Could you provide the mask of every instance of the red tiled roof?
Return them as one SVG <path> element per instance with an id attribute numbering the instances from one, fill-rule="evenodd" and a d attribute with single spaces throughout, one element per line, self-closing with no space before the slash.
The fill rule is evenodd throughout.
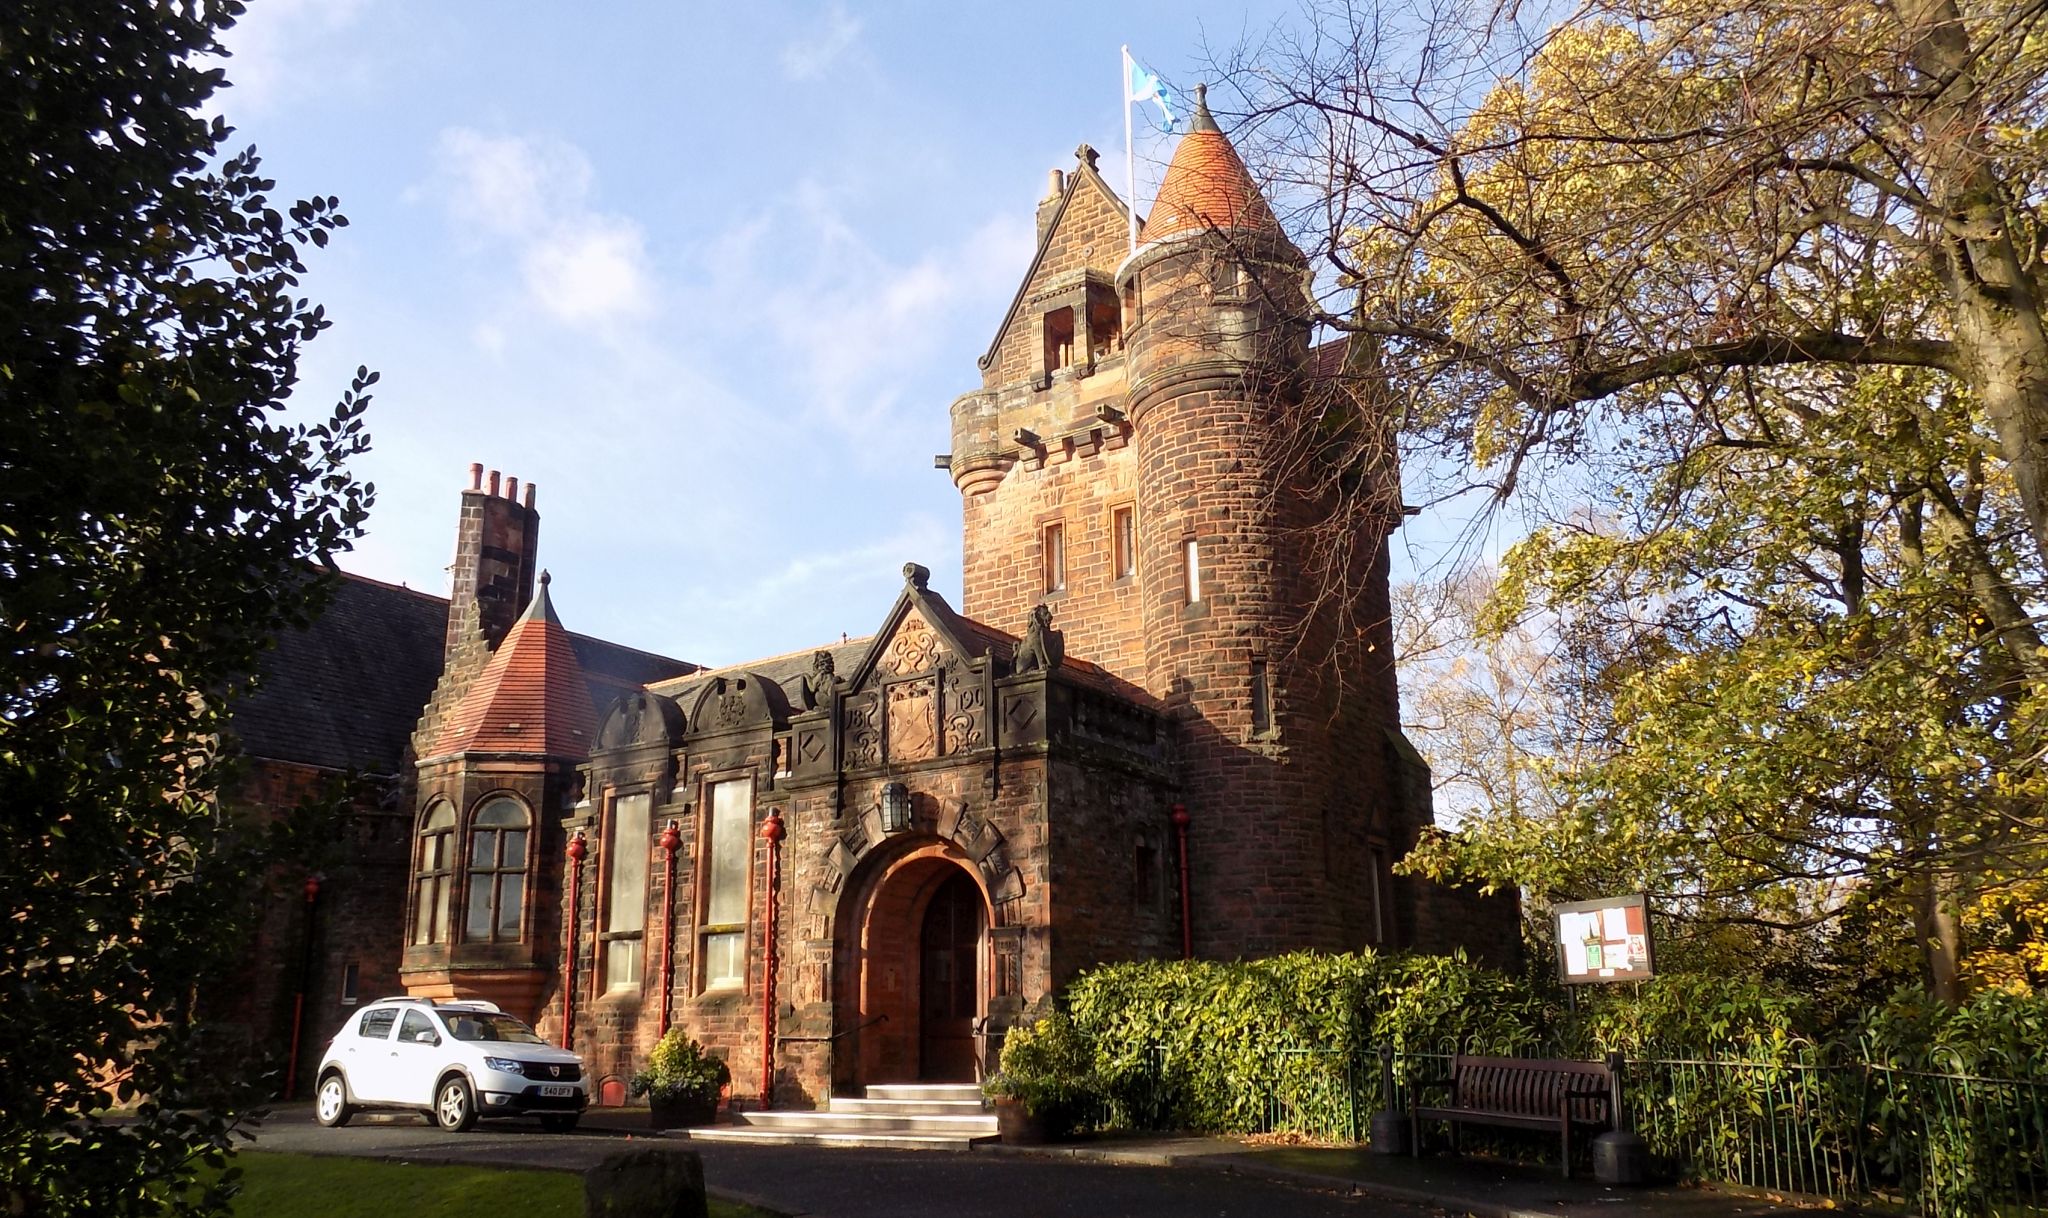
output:
<path id="1" fill-rule="evenodd" d="M 580 758 L 588 756 L 596 726 L 596 713 L 570 635 L 555 616 L 549 598 L 546 573 L 525 613 L 515 622 L 483 671 L 448 720 L 436 750 L 441 756 L 461 752 L 511 752 Z"/>
<path id="2" fill-rule="evenodd" d="M 1189 131 L 1179 143 L 1142 230 L 1142 240 L 1151 241 L 1191 231 L 1234 227 L 1278 230 L 1279 224 L 1229 139 L 1219 130 L 1198 89 L 1197 107 Z"/>

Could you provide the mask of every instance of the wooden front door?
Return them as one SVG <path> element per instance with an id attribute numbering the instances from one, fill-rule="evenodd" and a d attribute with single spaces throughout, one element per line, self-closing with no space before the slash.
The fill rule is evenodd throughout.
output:
<path id="1" fill-rule="evenodd" d="M 983 904 L 979 888 L 963 871 L 946 880 L 932 897 L 923 920 L 920 939 L 920 1078 L 932 1082 L 975 1082 L 974 1023 L 980 1011 Z"/>

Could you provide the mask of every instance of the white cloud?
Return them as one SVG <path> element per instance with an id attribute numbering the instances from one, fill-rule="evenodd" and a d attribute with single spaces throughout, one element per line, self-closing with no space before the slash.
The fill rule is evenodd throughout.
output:
<path id="1" fill-rule="evenodd" d="M 555 317 L 573 324 L 599 324 L 647 314 L 653 296 L 642 270 L 645 260 L 643 235 L 636 224 L 610 217 L 591 216 L 579 224 L 557 228 L 528 247 L 521 261 L 525 281 L 532 298 Z"/>
<path id="2" fill-rule="evenodd" d="M 781 53 L 781 64 L 785 77 L 795 81 L 809 81 L 821 77 L 856 44 L 862 31 L 861 22 L 849 14 L 842 3 L 834 1 L 821 16 L 817 26 L 798 39 L 785 45 Z"/>
<path id="3" fill-rule="evenodd" d="M 270 108 L 284 101 L 331 90 L 336 74 L 364 72 L 364 64 L 341 66 L 323 62 L 314 69 L 336 33 L 356 23 L 370 0 L 268 0 L 251 8 L 222 39 L 230 55 L 225 65 L 232 88 L 214 98 L 215 105 L 245 115 Z"/>
<path id="4" fill-rule="evenodd" d="M 596 176 L 587 156 L 573 144 L 545 137 L 494 136 L 461 127 L 441 133 L 438 194 L 450 218 L 463 233 L 512 245 L 529 305 L 569 325 L 599 328 L 647 315 L 655 293 L 647 277 L 644 229 L 630 217 L 598 211 L 589 204 Z"/>

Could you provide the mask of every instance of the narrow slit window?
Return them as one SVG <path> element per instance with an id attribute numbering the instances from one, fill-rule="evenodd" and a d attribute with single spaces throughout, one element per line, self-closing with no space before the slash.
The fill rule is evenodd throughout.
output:
<path id="1" fill-rule="evenodd" d="M 1128 506 L 1115 508 L 1112 513 L 1112 533 L 1114 578 L 1121 580 L 1132 577 L 1135 573 L 1136 554 L 1135 549 L 1134 509 Z"/>
<path id="2" fill-rule="evenodd" d="M 1268 736 L 1272 730 L 1272 713 L 1271 700 L 1266 661 L 1254 659 L 1251 663 L 1250 704 L 1252 732 L 1257 736 Z"/>
<path id="3" fill-rule="evenodd" d="M 1066 550 L 1063 524 L 1056 523 L 1045 526 L 1043 536 L 1042 556 L 1043 566 L 1043 590 L 1049 593 L 1063 591 L 1066 586 Z"/>
<path id="4" fill-rule="evenodd" d="M 1198 539 L 1188 538 L 1183 543 L 1184 586 L 1186 603 L 1194 604 L 1202 601 L 1201 560 Z"/>
<path id="5" fill-rule="evenodd" d="M 358 1002 L 359 982 L 359 966 L 357 962 L 349 961 L 344 966 L 342 977 L 340 1001 L 342 1005 L 354 1005 Z"/>

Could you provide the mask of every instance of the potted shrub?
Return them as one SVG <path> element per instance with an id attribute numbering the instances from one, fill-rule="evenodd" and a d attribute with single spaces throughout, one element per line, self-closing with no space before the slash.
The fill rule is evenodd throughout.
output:
<path id="1" fill-rule="evenodd" d="M 632 1077 L 629 1090 L 634 1097 L 647 1096 L 654 1129 L 684 1128 L 713 1122 L 722 1090 L 731 1078 L 726 1062 L 707 1053 L 702 1045 L 678 1028 L 671 1028 L 650 1053 L 644 1068 Z"/>
<path id="2" fill-rule="evenodd" d="M 1095 1095 L 1090 1048 L 1068 1016 L 1057 1012 L 1030 1025 L 1013 1028 L 1005 1037 L 997 1072 L 984 1081 L 983 1092 L 992 1101 L 1003 1141 L 1016 1144 L 1033 1144 L 1065 1137 L 1087 1118 Z"/>

